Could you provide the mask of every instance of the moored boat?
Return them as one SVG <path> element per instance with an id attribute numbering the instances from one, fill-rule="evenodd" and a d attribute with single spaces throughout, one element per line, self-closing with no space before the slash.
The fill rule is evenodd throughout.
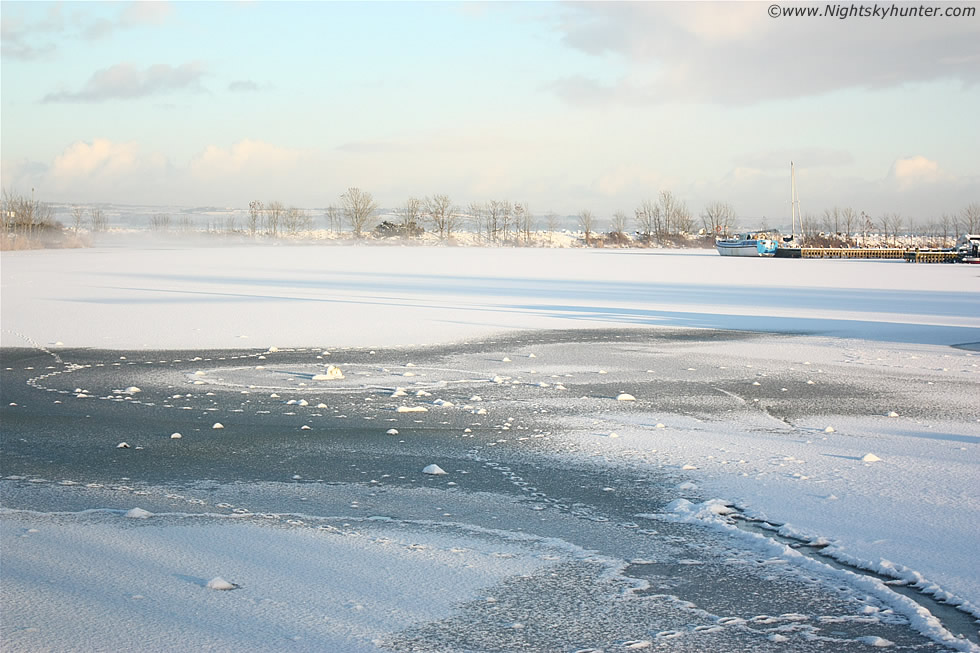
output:
<path id="1" fill-rule="evenodd" d="M 757 234 L 748 233 L 726 238 L 716 239 L 716 248 L 719 254 L 725 256 L 774 256 L 777 249 L 777 242 L 766 233 Z"/>
<path id="2" fill-rule="evenodd" d="M 980 264 L 980 234 L 964 234 L 956 243 L 953 250 L 956 254 L 957 262 Z"/>

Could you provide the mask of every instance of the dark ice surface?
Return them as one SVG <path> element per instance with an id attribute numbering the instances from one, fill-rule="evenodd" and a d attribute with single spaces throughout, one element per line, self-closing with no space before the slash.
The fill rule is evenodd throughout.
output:
<path id="1" fill-rule="evenodd" d="M 0 353 L 1 484 L 3 509 L 70 513 L 94 508 L 130 510 L 139 491 L 139 506 L 151 511 L 218 512 L 246 505 L 251 513 L 299 514 L 331 524 L 373 518 L 452 532 L 454 528 L 493 529 L 565 542 L 595 554 L 561 560 L 536 573 L 507 579 L 483 598 L 459 606 L 450 618 L 383 635 L 383 647 L 398 651 L 512 651 L 659 650 L 686 651 L 866 651 L 886 639 L 894 650 L 948 650 L 917 631 L 891 606 L 832 575 L 801 568 L 722 532 L 694 524 L 636 517 L 667 512 L 666 504 L 682 495 L 695 502 L 703 497 L 678 492 L 679 470 L 564 455 L 561 417 L 589 415 L 591 398 L 615 396 L 622 385 L 616 377 L 569 381 L 562 399 L 541 398 L 529 383 L 491 377 L 482 369 L 460 369 L 459 360 L 495 360 L 527 344 L 591 353 L 602 347 L 624 359 L 690 339 L 715 342 L 751 338 L 750 334 L 710 331 L 587 331 L 517 334 L 484 341 L 407 350 L 157 351 L 3 349 Z M 850 377 L 796 402 L 790 392 L 772 398 L 769 410 L 789 418 L 811 411 L 853 412 L 880 389 Z M 724 377 L 707 384 L 697 381 L 654 381 L 661 410 L 705 415 L 722 411 Z M 341 363 L 346 379 L 330 386 L 312 379 L 330 363 Z M 419 473 L 432 462 L 450 473 L 442 477 Z M 434 399 L 452 401 L 459 410 L 439 410 Z M 426 406 L 428 412 L 398 412 L 398 406 Z M 397 386 L 406 388 L 406 397 L 391 397 Z"/>

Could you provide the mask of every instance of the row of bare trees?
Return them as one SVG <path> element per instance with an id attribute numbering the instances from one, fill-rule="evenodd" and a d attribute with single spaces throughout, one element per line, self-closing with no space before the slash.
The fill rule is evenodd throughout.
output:
<path id="1" fill-rule="evenodd" d="M 945 213 L 933 220 L 924 221 L 896 212 L 888 212 L 874 217 L 862 211 L 858 212 L 849 207 L 825 209 L 819 217 L 812 214 L 805 214 L 803 232 L 813 245 L 832 246 L 863 244 L 883 238 L 886 243 L 897 245 L 902 237 L 932 239 L 934 246 L 948 247 L 962 233 L 976 233 L 980 228 L 980 203 L 973 202 L 955 214 Z"/>
<path id="2" fill-rule="evenodd" d="M 697 228 L 697 222 L 685 203 L 668 190 L 663 190 L 653 199 L 643 200 L 633 213 L 633 228 L 640 242 L 647 245 L 654 243 L 665 244 L 694 233 Z M 701 228 L 707 234 L 728 234 L 736 227 L 737 218 L 734 208 L 727 202 L 716 201 L 708 203 L 700 216 Z M 606 238 L 617 244 L 628 244 L 634 241 L 628 234 L 630 219 L 624 211 L 615 211 L 610 220 L 610 230 Z M 583 234 L 587 245 L 592 243 L 594 233 L 599 230 L 597 217 L 591 210 L 584 210 L 577 215 L 578 225 Z"/>
<path id="3" fill-rule="evenodd" d="M 102 232 L 108 230 L 108 219 L 102 208 L 94 207 L 86 211 L 83 207 L 71 206 L 72 225 L 67 231 L 63 224 L 55 220 L 53 207 L 34 198 L 33 189 L 30 197 L 5 190 L 0 193 L 0 248 L 75 247 L 84 243 L 79 234 L 87 222 L 92 232 Z"/>
<path id="4" fill-rule="evenodd" d="M 249 202 L 249 208 L 245 220 L 245 231 L 253 238 L 261 232 L 273 237 L 284 235 L 293 236 L 302 232 L 312 230 L 314 225 L 313 216 L 306 210 L 297 208 L 292 206 L 288 207 L 279 200 L 266 203 L 256 200 Z"/>
<path id="5" fill-rule="evenodd" d="M 284 235 L 291 236 L 314 229 L 314 219 L 309 211 L 286 205 L 278 200 L 265 203 L 254 199 L 250 204 L 246 215 L 244 229 L 251 238 L 261 233 L 273 237 Z M 355 236 L 360 237 L 365 227 L 377 208 L 372 195 L 353 186 L 340 196 L 341 208 L 331 205 L 326 211 L 326 217 L 331 230 L 340 231 L 342 218 L 347 222 Z"/>
<path id="6" fill-rule="evenodd" d="M 0 225 L 4 234 L 14 234 L 30 238 L 62 227 L 54 219 L 54 215 L 50 206 L 31 197 L 13 194 L 5 190 L 0 199 Z"/>

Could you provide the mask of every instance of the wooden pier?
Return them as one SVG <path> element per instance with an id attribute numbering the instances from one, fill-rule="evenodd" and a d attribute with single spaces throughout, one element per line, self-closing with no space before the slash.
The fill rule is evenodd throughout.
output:
<path id="1" fill-rule="evenodd" d="M 923 263 L 954 263 L 959 260 L 957 252 L 944 250 L 915 250 L 906 252 L 905 257 L 906 262 Z"/>
<path id="2" fill-rule="evenodd" d="M 938 250 L 920 250 L 897 248 L 784 248 L 780 247 L 775 254 L 776 258 L 838 259 L 883 259 L 902 260 L 919 263 L 951 263 L 957 261 L 957 255 L 954 251 Z"/>

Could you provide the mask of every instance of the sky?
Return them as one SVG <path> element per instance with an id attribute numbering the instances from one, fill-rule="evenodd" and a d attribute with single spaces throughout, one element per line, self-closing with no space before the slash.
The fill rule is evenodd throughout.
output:
<path id="1" fill-rule="evenodd" d="M 600 221 L 669 189 L 697 216 L 708 202 L 728 201 L 743 221 L 789 222 L 791 161 L 795 162 L 801 208 L 816 215 L 836 205 L 878 216 L 893 212 L 926 223 L 980 200 L 980 125 L 980 3 L 937 3 L 937 8 L 977 8 L 973 17 L 770 17 L 770 2 L 435 3 L 253 2 L 1 2 L 0 133 L 2 188 L 53 202 L 238 207 L 257 199 L 308 208 L 327 207 L 352 185 L 372 193 L 380 206 L 396 208 L 412 196 L 447 194 L 458 205 L 494 199 L 526 202 L 535 214 L 593 211 Z"/>

